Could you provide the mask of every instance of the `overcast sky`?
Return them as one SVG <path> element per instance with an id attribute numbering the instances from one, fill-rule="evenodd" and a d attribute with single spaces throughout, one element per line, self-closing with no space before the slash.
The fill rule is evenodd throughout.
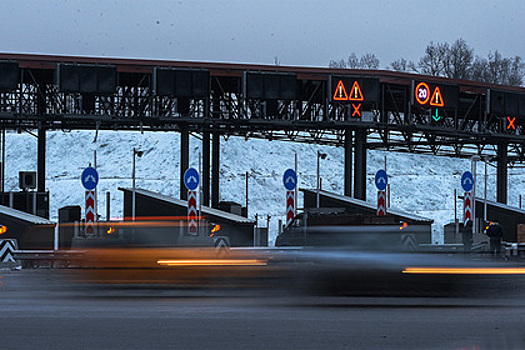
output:
<path id="1" fill-rule="evenodd" d="M 505 56 L 520 56 L 525 59 L 525 0 L 495 1 L 476 0 L 350 1 L 308 1 L 262 0 L 226 1 L 216 0 L 186 1 L 153 0 L 149 1 L 29 0 L 0 0 L 0 51 L 74 55 L 126 57 L 141 57 L 183 60 L 239 62 L 273 64 L 276 55 L 282 65 L 326 66 L 331 59 L 346 58 L 353 51 L 359 56 L 366 53 L 375 53 L 380 60 L 382 69 L 392 61 L 401 57 L 411 60 L 418 60 L 429 42 L 451 42 L 461 37 L 474 48 L 477 55 L 486 56 L 489 50 L 498 50 Z"/>

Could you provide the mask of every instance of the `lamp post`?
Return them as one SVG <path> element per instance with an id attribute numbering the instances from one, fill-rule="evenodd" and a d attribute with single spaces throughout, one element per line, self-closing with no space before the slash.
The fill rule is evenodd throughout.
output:
<path id="1" fill-rule="evenodd" d="M 133 158 L 132 179 L 132 218 L 133 222 L 135 219 L 136 199 L 136 180 L 135 182 L 136 176 L 135 177 L 136 172 L 136 156 L 140 157 L 143 155 L 143 151 L 138 150 L 135 148 L 133 148 Z"/>
<path id="2" fill-rule="evenodd" d="M 480 161 L 481 157 L 477 155 L 473 155 L 471 158 L 471 170 L 473 177 L 472 199 L 472 214 L 473 224 L 472 231 L 473 229 L 473 234 L 477 232 L 476 215 L 476 188 L 477 190 L 476 181 L 476 169 L 477 161 Z"/>
<path id="3" fill-rule="evenodd" d="M 323 153 L 318 150 L 317 153 L 317 186 L 316 191 L 317 189 L 316 202 L 316 207 L 319 208 L 320 204 L 320 159 L 325 159 L 327 158 L 327 154 Z"/>

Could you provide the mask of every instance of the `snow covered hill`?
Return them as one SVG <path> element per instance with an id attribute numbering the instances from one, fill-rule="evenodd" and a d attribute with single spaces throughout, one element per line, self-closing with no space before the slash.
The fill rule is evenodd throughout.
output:
<path id="1" fill-rule="evenodd" d="M 105 193 L 110 190 L 111 198 L 112 217 L 122 217 L 122 193 L 116 188 L 131 185 L 133 147 L 145 151 L 144 155 L 137 159 L 136 169 L 137 186 L 175 197 L 179 197 L 179 162 L 180 146 L 178 133 L 100 132 L 95 140 L 95 132 L 79 131 L 55 131 L 47 133 L 46 185 L 51 194 L 50 203 L 51 217 L 56 220 L 59 208 L 68 205 L 83 205 L 84 191 L 80 181 L 80 174 L 85 167 L 94 162 L 95 150 L 97 155 L 97 169 L 101 178 L 98 188 L 99 212 L 105 220 Z M 279 219 L 284 219 L 285 207 L 285 190 L 282 183 L 282 176 L 286 168 L 294 168 L 294 156 L 298 155 L 299 188 L 316 188 L 316 153 L 318 149 L 328 154 L 328 158 L 321 161 L 321 174 L 324 189 L 337 193 L 343 193 L 343 148 L 275 141 L 255 140 L 233 137 L 228 139 L 221 139 L 221 199 L 245 204 L 245 173 L 249 172 L 249 217 L 263 216 L 262 226 L 266 226 L 266 216 L 270 215 L 270 242 L 275 240 Z M 434 219 L 433 242 L 442 242 L 443 225 L 454 220 L 454 188 L 461 192 L 460 177 L 463 172 L 470 169 L 470 161 L 448 158 L 379 151 L 368 151 L 367 171 L 368 175 L 367 198 L 369 202 L 376 202 L 376 191 L 373 179 L 376 171 L 383 168 L 386 156 L 391 192 L 391 207 Z M 6 142 L 6 190 L 18 190 L 18 171 L 36 171 L 36 159 L 37 139 L 28 133 L 7 133 Z M 522 167 L 509 170 L 509 204 L 517 206 L 519 193 L 525 196 L 525 171 Z M 190 140 L 190 166 L 198 167 L 201 142 L 193 136 Z M 495 201 L 495 168 L 489 165 L 488 198 Z M 483 186 L 484 167 L 480 164 L 478 168 L 478 186 Z M 458 204 L 458 214 L 462 209 L 462 205 Z M 303 198 L 299 195 L 299 208 Z"/>

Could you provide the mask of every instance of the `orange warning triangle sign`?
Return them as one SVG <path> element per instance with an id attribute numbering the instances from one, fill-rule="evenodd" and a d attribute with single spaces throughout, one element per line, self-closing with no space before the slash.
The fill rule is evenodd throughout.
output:
<path id="1" fill-rule="evenodd" d="M 350 92 L 349 98 L 348 99 L 352 101 L 363 101 L 364 99 L 364 98 L 359 85 L 357 81 L 355 81 Z"/>
<path id="2" fill-rule="evenodd" d="M 333 96 L 333 100 L 339 100 L 337 101 L 347 100 L 348 98 L 348 96 L 346 90 L 342 81 L 340 80 L 337 85 L 336 89 Z"/>
<path id="3" fill-rule="evenodd" d="M 440 91 L 439 87 L 436 87 L 434 91 L 430 100 L 430 105 L 432 106 L 443 107 L 444 105 L 444 103 L 442 95 Z"/>

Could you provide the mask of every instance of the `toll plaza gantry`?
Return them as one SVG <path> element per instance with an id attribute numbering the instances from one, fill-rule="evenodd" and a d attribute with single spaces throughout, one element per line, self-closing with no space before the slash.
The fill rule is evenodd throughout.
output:
<path id="1" fill-rule="evenodd" d="M 366 149 L 380 149 L 468 158 L 477 155 L 497 163 L 497 201 L 507 203 L 507 166 L 525 161 L 525 88 L 378 70 L 360 70 L 157 60 L 54 56 L 0 53 L 0 129 L 5 130 L 38 130 L 38 191 L 45 191 L 46 131 L 56 129 L 174 131 L 181 133 L 180 179 L 189 164 L 189 137 L 191 133 L 201 135 L 203 151 L 203 204 L 217 207 L 219 198 L 220 137 L 237 136 L 341 146 L 345 148 L 344 195 L 366 200 Z M 181 190 L 181 199 L 185 199 L 186 192 Z M 2 191 L 4 173 L 2 168 Z"/>

